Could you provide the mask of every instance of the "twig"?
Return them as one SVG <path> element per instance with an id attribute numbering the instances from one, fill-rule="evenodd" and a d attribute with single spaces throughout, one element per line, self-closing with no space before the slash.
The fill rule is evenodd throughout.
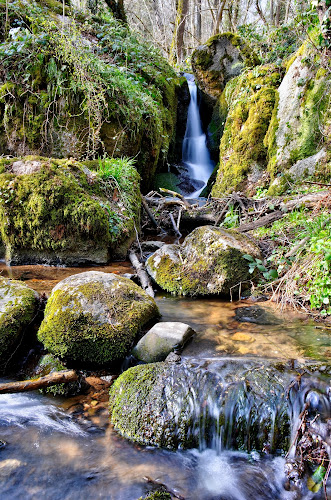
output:
<path id="1" fill-rule="evenodd" d="M 191 205 L 189 203 L 185 198 L 184 196 L 176 192 L 163 188 L 159 188 L 161 192 L 163 192 L 171 195 L 178 198 L 183 201 L 184 205 L 185 203 L 186 208 L 190 208 Z"/>
<path id="2" fill-rule="evenodd" d="M 182 235 L 178 229 L 172 213 L 169 213 L 169 216 L 175 233 L 178 238 L 181 238 L 182 236 Z"/>
<path id="3" fill-rule="evenodd" d="M 154 217 L 154 216 L 149 208 L 147 203 L 144 197 L 142 195 L 141 202 L 142 200 L 142 205 L 145 211 L 153 224 L 157 229 L 161 229 L 158 223 Z"/>

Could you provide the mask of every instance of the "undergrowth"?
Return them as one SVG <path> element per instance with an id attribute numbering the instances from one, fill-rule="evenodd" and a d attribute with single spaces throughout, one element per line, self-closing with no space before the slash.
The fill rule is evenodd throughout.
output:
<path id="1" fill-rule="evenodd" d="M 308 306 L 321 316 L 331 316 L 331 206 L 330 200 L 312 211 L 302 209 L 288 214 L 282 219 L 273 223 L 270 228 L 260 228 L 255 231 L 255 235 L 261 239 L 268 240 L 274 248 L 267 258 L 269 265 L 276 268 L 279 278 L 274 282 L 266 286 L 273 291 L 273 297 L 284 303 L 289 303 L 294 306 L 308 307 Z"/>

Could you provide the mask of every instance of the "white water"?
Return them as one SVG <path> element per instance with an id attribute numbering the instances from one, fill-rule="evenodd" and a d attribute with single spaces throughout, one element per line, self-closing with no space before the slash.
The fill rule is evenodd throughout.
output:
<path id="1" fill-rule="evenodd" d="M 188 84 L 191 97 L 188 112 L 186 130 L 183 142 L 182 153 L 182 159 L 184 164 L 189 170 L 192 179 L 201 181 L 205 184 L 200 189 L 191 194 L 192 197 L 198 197 L 206 185 L 212 173 L 214 166 L 214 164 L 210 157 L 209 151 L 206 144 L 206 136 L 203 132 L 201 123 L 197 98 L 197 87 L 193 76 L 189 74 L 185 74 Z"/>

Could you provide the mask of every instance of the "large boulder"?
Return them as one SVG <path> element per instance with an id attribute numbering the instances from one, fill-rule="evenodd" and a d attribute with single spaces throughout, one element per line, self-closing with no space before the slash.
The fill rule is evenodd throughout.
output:
<path id="1" fill-rule="evenodd" d="M 227 82 L 234 77 L 238 76 L 245 68 L 255 66 L 259 63 L 259 59 L 252 50 L 239 36 L 232 33 L 222 33 L 211 38 L 203 45 L 198 47 L 192 54 L 192 67 L 200 88 L 207 94 L 213 98 L 217 98 L 223 90 Z"/>
<path id="2" fill-rule="evenodd" d="M 35 263 L 75 265 L 87 263 L 104 264 L 111 258 L 125 258 L 128 247 L 135 236 L 135 228 L 139 223 L 140 202 L 139 175 L 129 162 L 124 160 L 106 160 L 98 162 L 82 162 L 39 157 L 25 157 L 21 158 L 0 159 L 0 238 L 5 248 L 6 261 L 13 265 Z M 108 169 L 109 179 L 104 179 L 93 170 L 99 170 L 100 166 Z M 121 166 L 121 176 L 118 182 L 112 179 Z"/>
<path id="3" fill-rule="evenodd" d="M 7 371 L 10 367 L 10 360 L 13 360 L 13 356 L 18 347 L 22 344 L 23 335 L 27 332 L 29 327 L 33 322 L 39 303 L 38 294 L 21 282 L 7 279 L 0 277 L 0 372 Z"/>
<path id="4" fill-rule="evenodd" d="M 257 258 L 261 257 L 258 247 L 251 239 L 233 230 L 226 230 L 222 228 L 210 226 L 198 227 L 188 236 L 181 245 L 177 244 L 165 245 L 150 256 L 146 263 L 146 267 L 149 273 L 158 285 L 163 289 L 178 295 L 206 295 L 221 294 L 228 295 L 232 287 L 249 278 L 249 269 L 247 261 L 242 257 L 245 253 Z"/>
<path id="5" fill-rule="evenodd" d="M 58 283 L 52 292 L 46 306 L 44 319 L 38 332 L 38 338 L 52 354 L 60 358 L 87 365 L 101 365 L 117 362 L 122 359 L 130 349 L 139 331 L 152 319 L 158 315 L 158 309 L 154 300 L 139 287 L 128 279 L 113 274 L 91 271 L 71 276 Z"/>
<path id="6" fill-rule="evenodd" d="M 129 369 L 118 378 L 110 389 L 110 403 L 111 421 L 117 431 L 123 436 L 137 443 L 168 448 L 214 447 L 261 450 L 268 447 L 271 452 L 282 449 L 287 449 L 290 437 L 290 416 L 301 410 L 309 399 L 314 401 L 313 411 L 321 412 L 322 420 L 328 417 L 328 382 L 326 376 L 324 382 L 319 380 L 307 370 L 301 391 L 292 388 L 289 398 L 286 389 L 297 374 L 287 371 L 285 367 L 278 368 L 264 359 L 263 363 L 252 360 L 241 361 L 228 359 L 194 362 L 188 360 L 179 364 L 175 362 L 164 362 L 137 366 Z"/>
<path id="7" fill-rule="evenodd" d="M 146 363 L 150 363 L 160 361 L 164 361 L 170 352 L 182 348 L 195 332 L 189 325 L 179 322 L 162 322 L 155 325 L 142 337 L 134 348 L 132 353 L 138 360 Z"/>

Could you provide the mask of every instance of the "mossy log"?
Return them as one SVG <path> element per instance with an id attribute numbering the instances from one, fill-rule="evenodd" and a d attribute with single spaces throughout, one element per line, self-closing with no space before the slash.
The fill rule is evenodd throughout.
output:
<path id="1" fill-rule="evenodd" d="M 72 370 L 63 370 L 65 371 L 54 372 L 46 376 L 31 380 L 4 383 L 0 384 L 0 394 L 24 392 L 36 390 L 58 384 L 68 383 L 79 380 L 76 371 Z"/>

